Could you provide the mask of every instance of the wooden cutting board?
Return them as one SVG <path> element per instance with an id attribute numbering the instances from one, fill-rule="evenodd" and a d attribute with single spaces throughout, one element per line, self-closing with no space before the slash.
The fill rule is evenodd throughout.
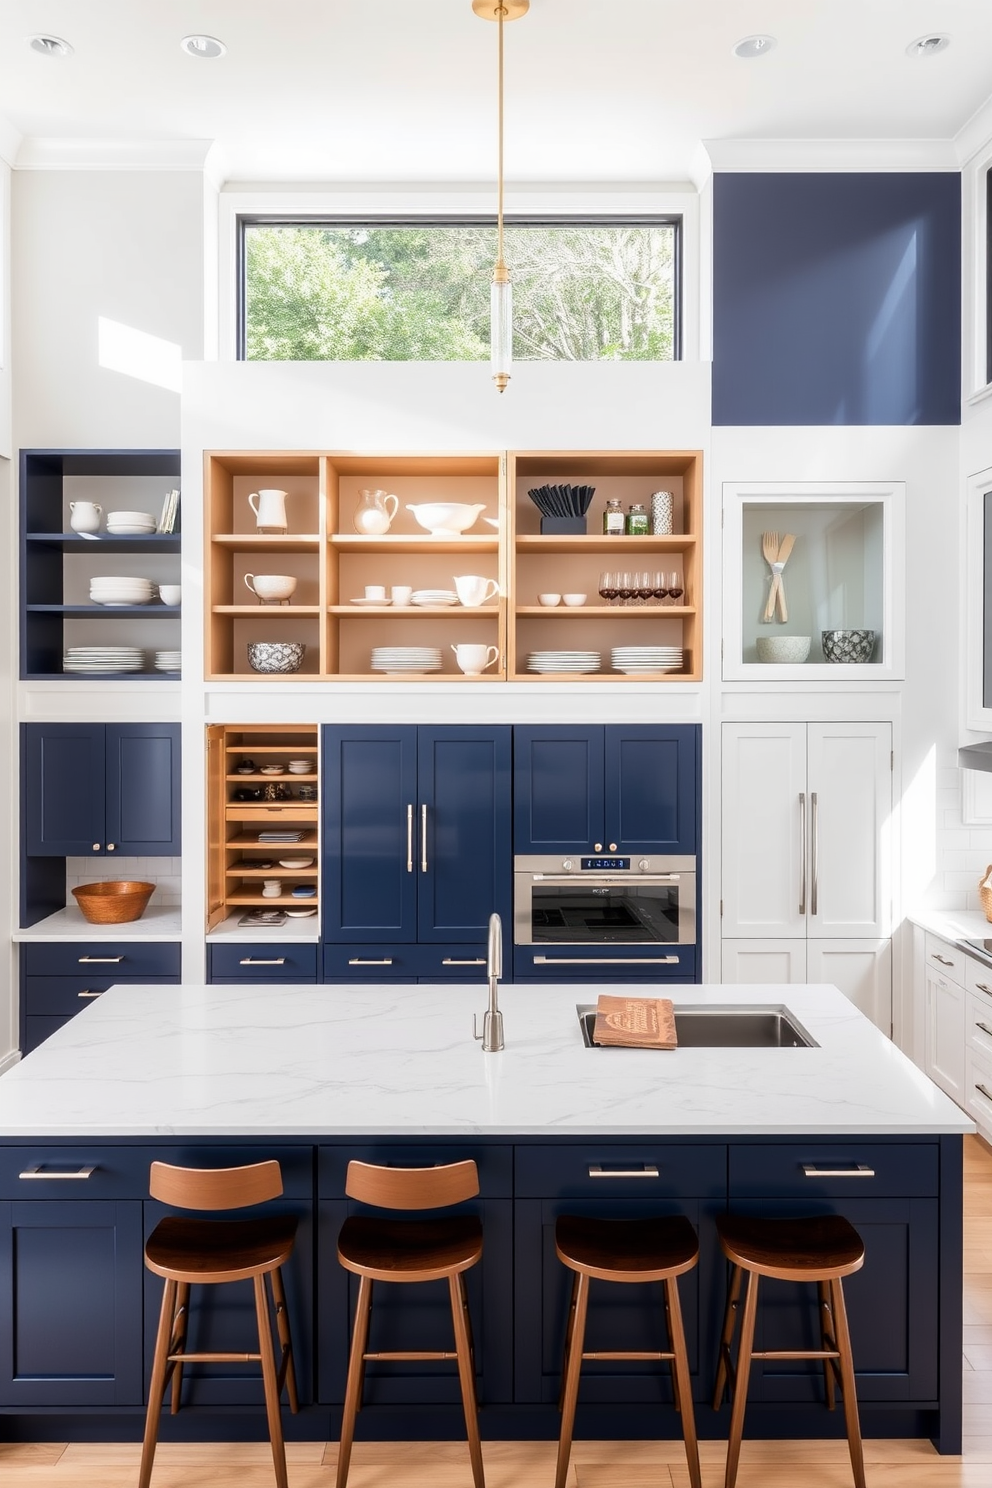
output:
<path id="1" fill-rule="evenodd" d="M 673 1004 L 670 999 L 632 997 L 602 994 L 598 998 L 592 1042 L 599 1045 L 663 1049 L 674 1049 L 678 1046 Z"/>

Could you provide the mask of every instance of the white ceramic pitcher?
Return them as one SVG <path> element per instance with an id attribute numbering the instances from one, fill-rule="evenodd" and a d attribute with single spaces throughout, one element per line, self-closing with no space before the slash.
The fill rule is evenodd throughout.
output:
<path id="1" fill-rule="evenodd" d="M 99 531 L 102 509 L 100 505 L 87 501 L 69 501 L 71 529 L 80 534 L 94 534 Z"/>
<path id="2" fill-rule="evenodd" d="M 248 501 L 256 518 L 256 526 L 259 531 L 276 532 L 286 532 L 287 526 L 285 504 L 288 492 L 276 489 L 262 489 L 255 493 L 249 494 Z"/>

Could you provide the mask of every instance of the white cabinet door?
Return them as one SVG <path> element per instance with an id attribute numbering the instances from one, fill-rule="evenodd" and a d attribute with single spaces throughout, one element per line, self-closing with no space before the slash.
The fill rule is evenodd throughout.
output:
<path id="1" fill-rule="evenodd" d="M 888 939 L 870 940 L 825 939 L 807 941 L 807 980 L 811 983 L 831 983 L 837 987 L 887 1036 L 891 1037 L 892 1019 L 891 943 Z"/>
<path id="2" fill-rule="evenodd" d="M 761 940 L 755 939 L 723 940 L 721 980 L 728 984 L 773 984 L 804 983 L 807 979 L 807 943 L 802 940 Z"/>
<path id="3" fill-rule="evenodd" d="M 961 1105 L 965 1104 L 966 1028 L 966 995 L 964 987 L 929 966 L 926 975 L 926 1073 L 949 1095 Z"/>
<path id="4" fill-rule="evenodd" d="M 808 934 L 820 938 L 877 938 L 891 934 L 889 876 L 891 803 L 891 726 L 887 723 L 809 724 L 807 745 L 810 877 Z"/>
<path id="5" fill-rule="evenodd" d="M 808 866 L 804 854 L 803 798 L 806 792 L 806 725 L 802 723 L 725 724 L 723 733 L 722 794 L 722 935 L 728 938 L 805 938 L 806 932 L 805 907 L 809 900 Z"/>

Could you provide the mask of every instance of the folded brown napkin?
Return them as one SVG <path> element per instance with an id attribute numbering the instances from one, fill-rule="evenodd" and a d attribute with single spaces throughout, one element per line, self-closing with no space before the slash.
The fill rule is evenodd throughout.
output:
<path id="1" fill-rule="evenodd" d="M 662 1049 L 674 1049 L 678 1046 L 673 1005 L 671 999 L 641 998 L 601 994 L 598 998 L 593 1037 L 594 1044 Z"/>

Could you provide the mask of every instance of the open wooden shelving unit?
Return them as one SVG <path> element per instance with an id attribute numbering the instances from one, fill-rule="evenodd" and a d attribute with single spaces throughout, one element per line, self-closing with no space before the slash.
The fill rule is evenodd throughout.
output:
<path id="1" fill-rule="evenodd" d="M 507 679 L 553 683 L 527 670 L 527 658 L 534 649 L 577 647 L 600 650 L 605 664 L 595 679 L 623 683 L 701 680 L 701 456 L 698 451 L 576 452 L 385 455 L 209 451 L 205 457 L 206 581 L 206 679 L 290 683 L 307 680 L 446 682 L 470 686 Z M 498 580 L 501 595 L 480 608 L 356 606 L 366 584 L 453 588 L 455 576 L 468 573 Z M 598 573 L 608 567 L 638 569 L 674 568 L 682 573 L 685 596 L 679 605 L 609 606 L 598 599 Z M 540 534 L 540 515 L 526 493 L 531 486 L 563 481 L 596 486 L 586 535 L 548 536 Z M 606 498 L 645 502 L 660 487 L 675 492 L 675 536 L 606 538 L 600 532 Z M 611 646 L 662 643 L 682 646 L 685 660 L 681 671 L 632 678 L 609 669 Z M 427 500 L 485 504 L 485 510 L 468 533 L 446 539 L 423 532 L 406 507 Z M 441 672 L 392 676 L 371 670 L 373 647 L 408 644 L 437 646 L 443 657 Z M 301 640 L 307 647 L 302 669 L 294 674 L 259 674 L 247 668 L 248 642 Z M 353 520 L 364 487 L 388 489 L 400 502 L 389 533 L 372 537 L 354 531 Z M 287 491 L 288 534 L 257 533 L 248 494 L 271 485 Z M 245 587 L 244 575 L 259 572 L 293 573 L 299 581 L 291 603 L 262 605 Z M 461 675 L 450 647 L 467 641 L 497 646 L 498 664 L 480 678 Z M 536 595 L 547 590 L 588 593 L 583 608 L 541 608 Z"/>
<path id="2" fill-rule="evenodd" d="M 208 932 L 231 916 L 239 916 L 251 909 L 314 909 L 319 917 L 319 733 L 317 725 L 256 724 L 248 726 L 208 725 Z M 263 790 L 269 785 L 279 785 L 293 793 L 293 800 L 236 800 L 237 789 Z M 261 767 L 287 763 L 292 758 L 312 759 L 312 773 L 266 775 Z M 259 833 L 268 830 L 300 830 L 303 835 L 298 843 L 260 843 Z M 284 890 L 278 898 L 262 896 L 263 879 L 281 879 Z M 305 869 L 281 867 L 278 858 L 312 857 L 312 864 Z M 298 885 L 313 885 L 317 892 L 312 898 L 298 899 L 289 890 Z M 318 799 L 301 801 L 297 793 L 300 786 L 316 787 Z M 238 764 L 249 757 L 257 768 L 251 773 L 238 773 Z"/>

